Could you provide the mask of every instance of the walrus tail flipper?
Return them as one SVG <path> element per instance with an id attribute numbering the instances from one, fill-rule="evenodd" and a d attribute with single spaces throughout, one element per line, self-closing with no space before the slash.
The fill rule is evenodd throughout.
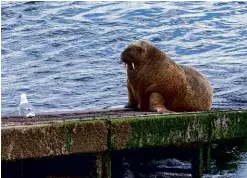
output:
<path id="1" fill-rule="evenodd" d="M 151 93 L 150 97 L 149 106 L 150 111 L 155 112 L 172 112 L 170 111 L 166 108 L 164 104 L 165 102 L 163 96 L 158 93 Z"/>

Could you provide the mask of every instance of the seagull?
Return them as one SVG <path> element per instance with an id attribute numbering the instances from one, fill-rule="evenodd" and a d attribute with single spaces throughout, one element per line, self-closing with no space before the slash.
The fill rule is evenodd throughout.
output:
<path id="1" fill-rule="evenodd" d="M 22 93 L 20 97 L 21 99 L 19 107 L 19 114 L 24 117 L 34 117 L 35 115 L 33 106 L 29 103 L 28 104 L 26 93 Z"/>

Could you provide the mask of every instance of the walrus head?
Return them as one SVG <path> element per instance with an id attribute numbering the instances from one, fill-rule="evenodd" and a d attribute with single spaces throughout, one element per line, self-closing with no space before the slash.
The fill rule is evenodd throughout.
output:
<path id="1" fill-rule="evenodd" d="M 132 75 L 136 74 L 147 62 L 148 61 L 158 59 L 157 55 L 161 55 L 160 54 L 161 51 L 152 44 L 148 42 L 144 41 L 139 41 L 128 46 L 121 54 L 121 59 L 123 63 L 127 66 L 127 69 L 128 75 L 134 76 Z"/>
<path id="2" fill-rule="evenodd" d="M 121 57 L 122 62 L 126 65 L 128 70 L 130 71 L 134 70 L 138 70 L 142 65 L 145 59 L 149 43 L 147 42 L 141 41 L 130 45 L 122 52 Z"/>

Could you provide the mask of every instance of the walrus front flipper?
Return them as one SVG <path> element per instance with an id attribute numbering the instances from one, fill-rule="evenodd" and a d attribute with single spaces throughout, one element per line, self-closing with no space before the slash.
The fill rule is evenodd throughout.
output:
<path id="1" fill-rule="evenodd" d="M 164 99 L 160 94 L 156 93 L 152 93 L 150 96 L 150 98 L 149 107 L 150 111 L 155 112 L 172 112 L 170 111 L 165 107 L 164 103 L 165 103 Z"/>
<path id="2" fill-rule="evenodd" d="M 128 102 L 125 106 L 125 108 L 131 108 L 138 109 L 138 105 L 137 101 L 136 101 L 134 96 L 130 85 L 128 81 L 127 82 L 128 96 Z"/>

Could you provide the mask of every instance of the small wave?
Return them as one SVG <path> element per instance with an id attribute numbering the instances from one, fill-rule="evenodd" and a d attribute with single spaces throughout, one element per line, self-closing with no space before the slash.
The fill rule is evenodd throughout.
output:
<path id="1" fill-rule="evenodd" d="M 84 82 L 89 81 L 91 81 L 95 79 L 93 77 L 85 76 L 86 77 L 81 77 L 72 79 L 72 80 L 77 82 L 80 81 Z"/>
<path id="2" fill-rule="evenodd" d="M 138 40 L 148 40 L 152 42 L 180 63 L 197 68 L 207 76 L 214 87 L 215 95 L 213 106 L 233 108 L 240 107 L 247 107 L 245 102 L 246 90 L 246 78 L 247 74 L 246 67 L 246 33 L 245 22 L 246 2 L 122 2 L 11 2 L 2 4 L 2 72 L 5 76 L 2 82 L 2 106 L 5 112 L 9 113 L 11 109 L 8 103 L 14 100 L 10 97 L 12 93 L 22 88 L 26 81 L 35 81 L 31 85 L 27 85 L 30 92 L 35 89 L 38 94 L 45 86 L 48 94 L 54 87 L 49 83 L 59 83 L 60 87 L 64 89 L 72 87 L 71 99 L 79 87 L 81 93 L 87 93 L 91 97 L 87 98 L 83 94 L 80 97 L 76 94 L 79 101 L 74 100 L 66 103 L 62 106 L 72 107 L 83 103 L 83 107 L 98 106 L 110 104 L 115 105 L 119 102 L 119 97 L 127 98 L 126 83 L 126 76 L 119 61 L 120 54 L 128 44 Z M 59 108 L 61 103 L 57 100 L 61 95 L 50 95 L 55 106 Z M 12 75 L 15 85 L 8 81 Z M 41 76 L 42 80 L 37 76 Z"/>

